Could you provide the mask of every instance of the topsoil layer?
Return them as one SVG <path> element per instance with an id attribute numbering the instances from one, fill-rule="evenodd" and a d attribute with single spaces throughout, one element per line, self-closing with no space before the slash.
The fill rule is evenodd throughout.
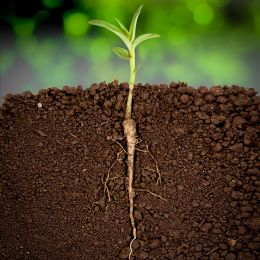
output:
<path id="1" fill-rule="evenodd" d="M 123 135 L 122 123 L 128 90 L 126 82 L 120 85 L 100 83 L 87 90 L 65 87 L 61 90 L 54 88 L 43 90 L 36 95 L 26 92 L 20 95 L 7 95 L 0 112 L 1 230 L 1 259 L 58 259 L 62 260 L 93 259 L 124 259 L 128 257 L 131 238 L 131 227 L 128 213 L 129 207 L 127 187 L 126 144 Z M 237 87 L 201 87 L 197 90 L 184 84 L 138 86 L 134 90 L 133 117 L 137 123 L 138 142 L 136 151 L 134 184 L 135 192 L 135 216 L 138 238 L 133 244 L 133 259 L 234 259 L 247 260 L 259 259 L 257 253 L 260 246 L 260 217 L 258 203 L 260 196 L 259 163 L 259 121 L 260 99 L 254 90 Z M 104 190 L 104 183 L 109 173 L 108 192 Z"/>

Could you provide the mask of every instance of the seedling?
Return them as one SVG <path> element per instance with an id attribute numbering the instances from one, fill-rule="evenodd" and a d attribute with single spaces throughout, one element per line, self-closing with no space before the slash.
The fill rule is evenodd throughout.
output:
<path id="1" fill-rule="evenodd" d="M 136 227 L 134 219 L 134 194 L 133 185 L 134 163 L 134 156 L 136 141 L 136 124 L 131 115 L 132 113 L 132 105 L 133 91 L 135 82 L 136 72 L 136 68 L 135 51 L 136 47 L 144 41 L 153 38 L 159 37 L 159 34 L 145 34 L 141 35 L 136 38 L 136 30 L 137 20 L 143 6 L 140 6 L 135 12 L 131 22 L 129 30 L 117 19 L 115 18 L 120 27 L 118 27 L 108 22 L 101 20 L 93 20 L 89 21 L 90 24 L 102 27 L 107 29 L 115 34 L 123 41 L 127 48 L 117 47 L 113 48 L 114 53 L 121 59 L 128 59 L 130 64 L 130 71 L 129 90 L 126 108 L 125 113 L 125 119 L 123 122 L 124 133 L 127 141 L 128 167 L 128 188 L 130 207 L 129 214 L 131 222 L 132 228 L 133 237 L 130 246 L 130 250 L 129 259 L 131 258 L 132 250 L 132 243 L 136 238 Z"/>
<path id="2" fill-rule="evenodd" d="M 140 6 L 135 13 L 132 19 L 131 24 L 128 31 L 125 26 L 116 18 L 115 19 L 119 25 L 118 27 L 108 22 L 101 20 L 93 20 L 89 21 L 90 24 L 102 27 L 107 29 L 111 31 L 117 35 L 126 45 L 127 49 L 120 47 L 113 47 L 113 51 L 119 58 L 124 59 L 129 59 L 130 67 L 129 93 L 126 107 L 125 118 L 131 118 L 132 102 L 132 96 L 135 80 L 136 72 L 136 68 L 135 51 L 136 47 L 144 41 L 153 38 L 159 37 L 159 34 L 145 34 L 141 35 L 136 38 L 136 30 L 137 20 L 143 6 Z"/>

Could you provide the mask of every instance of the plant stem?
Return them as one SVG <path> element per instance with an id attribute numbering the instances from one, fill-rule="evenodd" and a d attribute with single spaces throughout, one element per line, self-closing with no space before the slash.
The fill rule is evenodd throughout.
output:
<path id="1" fill-rule="evenodd" d="M 136 227 L 134 217 L 134 191 L 133 187 L 134 169 L 134 157 L 136 141 L 136 125 L 135 121 L 131 118 L 132 112 L 132 107 L 133 89 L 134 87 L 136 70 L 135 65 L 135 53 L 132 47 L 129 52 L 130 56 L 130 73 L 129 90 L 126 108 L 125 115 L 125 119 L 123 122 L 124 133 L 127 141 L 127 149 L 128 157 L 127 161 L 128 169 L 128 188 L 130 207 L 129 212 L 129 216 L 131 221 L 132 231 L 132 239 L 130 243 L 130 248 L 129 259 L 131 259 L 132 251 L 133 251 L 132 246 L 133 241 L 136 239 Z"/>
<path id="2" fill-rule="evenodd" d="M 134 49 L 131 49 L 130 52 L 130 76 L 129 87 L 129 91 L 126 108 L 125 115 L 125 119 L 129 119 L 131 118 L 132 106 L 132 98 L 135 81 L 136 68 L 135 67 L 135 53 Z"/>

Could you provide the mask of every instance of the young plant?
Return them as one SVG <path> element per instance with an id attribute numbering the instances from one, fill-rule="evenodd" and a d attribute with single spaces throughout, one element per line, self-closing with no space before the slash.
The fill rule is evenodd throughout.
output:
<path id="1" fill-rule="evenodd" d="M 101 20 L 93 20 L 89 21 L 90 24 L 102 27 L 107 29 L 117 35 L 126 45 L 127 49 L 120 47 L 113 47 L 113 51 L 119 58 L 124 59 L 128 59 L 130 64 L 130 75 L 129 88 L 129 92 L 126 109 L 125 114 L 125 119 L 131 118 L 132 102 L 132 96 L 135 80 L 136 72 L 136 68 L 135 51 L 136 47 L 144 41 L 153 38 L 159 37 L 159 34 L 145 34 L 141 35 L 136 38 L 136 30 L 137 20 L 143 6 L 140 6 L 136 11 L 132 19 L 131 24 L 128 31 L 125 26 L 116 18 L 115 19 L 119 25 L 118 27 L 108 22 Z"/>
<path id="2" fill-rule="evenodd" d="M 130 244 L 130 248 L 129 259 L 131 258 L 132 250 L 132 243 L 136 238 L 136 227 L 134 217 L 134 191 L 133 187 L 134 165 L 134 157 L 136 141 L 136 124 L 131 115 L 132 113 L 132 103 L 134 84 L 135 84 L 136 68 L 135 51 L 136 47 L 144 41 L 153 38 L 159 37 L 159 34 L 144 34 L 136 38 L 136 30 L 137 20 L 143 6 L 140 6 L 135 12 L 131 22 L 129 30 L 117 19 L 115 18 L 120 27 L 118 27 L 108 22 L 101 20 L 93 20 L 89 21 L 90 24 L 102 27 L 107 29 L 115 34 L 123 41 L 127 48 L 117 47 L 113 48 L 113 50 L 118 57 L 122 59 L 128 59 L 130 64 L 130 73 L 129 90 L 126 108 L 125 113 L 125 118 L 123 122 L 124 134 L 126 138 L 127 142 L 128 166 L 128 188 L 130 208 L 129 211 L 129 216 L 131 221 L 132 229 L 132 233 L 133 237 Z"/>

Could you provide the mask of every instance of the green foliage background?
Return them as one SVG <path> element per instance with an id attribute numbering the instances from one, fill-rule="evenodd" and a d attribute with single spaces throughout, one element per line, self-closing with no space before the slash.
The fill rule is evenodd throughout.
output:
<path id="1" fill-rule="evenodd" d="M 128 63 L 120 60 L 112 53 L 112 48 L 116 46 L 122 46 L 121 41 L 111 33 L 105 30 L 89 25 L 87 20 L 94 19 L 102 19 L 115 23 L 114 17 L 118 18 L 128 27 L 134 12 L 140 5 L 144 5 L 137 27 L 137 35 L 145 33 L 158 33 L 162 37 L 145 42 L 137 50 L 137 63 L 140 67 L 137 76 L 137 82 L 166 83 L 184 81 L 193 86 L 234 84 L 259 89 L 260 47 L 260 5 L 258 0 L 241 1 L 223 0 L 142 0 L 121 1 L 117 0 L 79 0 L 69 1 L 70 5 L 65 5 L 68 1 L 62 0 L 42 0 L 33 14 L 19 17 L 14 8 L 8 8 L 1 12 L 1 21 L 6 29 L 1 32 L 1 56 L 0 65 L 1 87 L 1 97 L 9 92 L 19 92 L 27 89 L 35 92 L 39 89 L 52 86 L 75 85 L 81 84 L 86 87 L 95 82 L 119 80 L 128 82 L 129 72 Z M 53 15 L 59 22 L 51 24 Z"/>

